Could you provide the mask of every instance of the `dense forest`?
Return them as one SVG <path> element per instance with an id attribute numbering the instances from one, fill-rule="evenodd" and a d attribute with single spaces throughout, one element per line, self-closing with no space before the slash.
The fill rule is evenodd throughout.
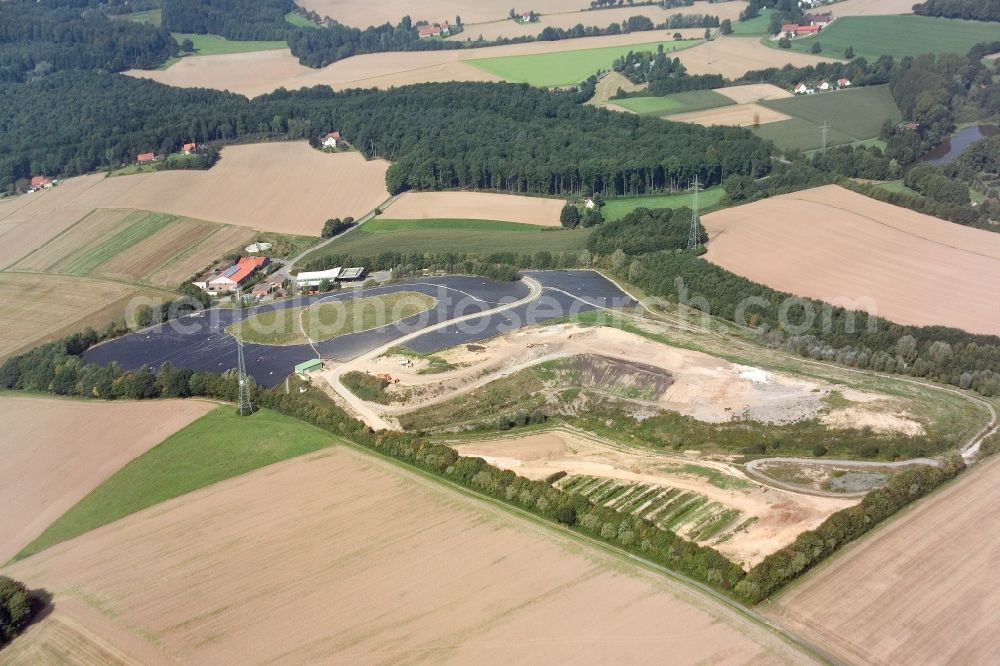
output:
<path id="1" fill-rule="evenodd" d="M 283 40 L 293 27 L 285 19 L 285 15 L 293 10 L 294 4 L 292 0 L 163 0 L 161 20 L 162 26 L 172 32 L 207 34 L 214 34 L 233 40 Z"/>
<path id="2" fill-rule="evenodd" d="M 95 70 L 118 71 L 130 68 L 153 68 L 177 52 L 177 45 L 167 30 L 140 23 L 110 19 L 101 12 L 91 9 L 87 0 L 46 0 L 38 3 L 28 0 L 13 0 L 0 3 L 0 82 L 21 82 L 43 77 L 54 71 L 65 70 Z"/>
<path id="3" fill-rule="evenodd" d="M 957 19 L 1000 22 L 1000 0 L 927 0 L 914 5 L 913 10 L 915 14 L 925 16 L 933 16 Z"/>
<path id="4" fill-rule="evenodd" d="M 249 101 L 240 95 L 201 89 L 181 89 L 120 75 L 63 72 L 26 84 L 0 84 L 0 188 L 39 173 L 65 177 L 128 162 L 143 151 L 173 152 L 185 141 L 222 144 L 241 140 L 312 139 L 335 128 L 365 153 L 394 161 L 386 177 L 390 190 L 464 188 L 565 195 L 586 188 L 609 195 L 636 194 L 685 185 L 697 175 L 705 185 L 717 184 L 731 174 L 762 176 L 770 170 L 770 144 L 739 128 L 706 128 L 609 112 L 578 104 L 573 93 L 551 93 L 525 85 L 474 83 L 425 84 L 388 90 L 353 90 L 336 93 L 324 86 L 292 92 L 282 90 Z"/>
<path id="5" fill-rule="evenodd" d="M 638 208 L 618 220 L 603 224 L 594 231 L 588 240 L 588 248 L 592 253 L 600 255 L 610 255 L 619 250 L 628 255 L 637 255 L 664 250 L 684 249 L 687 245 L 692 216 L 692 209 L 685 207 L 674 209 L 656 209 Z M 705 230 L 699 225 L 700 230 L 699 243 L 705 243 L 708 239 Z"/>

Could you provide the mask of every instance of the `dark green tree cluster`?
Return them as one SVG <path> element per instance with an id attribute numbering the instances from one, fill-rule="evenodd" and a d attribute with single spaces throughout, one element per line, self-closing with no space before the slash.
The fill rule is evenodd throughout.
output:
<path id="1" fill-rule="evenodd" d="M 33 604 L 30 592 L 24 584 L 6 576 L 0 576 L 0 648 L 17 636 L 27 626 L 33 614 Z"/>
<path id="2" fill-rule="evenodd" d="M 310 260 L 305 265 L 305 270 L 325 270 L 340 266 L 362 266 L 371 271 L 391 270 L 403 266 L 402 274 L 412 274 L 420 268 L 438 272 L 479 275 L 500 281 L 511 281 L 519 279 L 518 273 L 519 269 L 539 269 L 573 268 L 585 264 L 579 253 L 568 252 L 556 254 L 546 251 L 540 251 L 530 255 L 506 251 L 499 251 L 483 255 L 456 252 L 439 254 L 414 252 L 406 253 L 387 251 L 375 256 L 353 256 L 332 252 Z"/>
<path id="3" fill-rule="evenodd" d="M 0 83 L 0 188 L 37 173 L 64 177 L 131 162 L 140 151 L 173 152 L 187 141 L 220 145 L 240 139 L 312 139 L 328 127 L 339 127 L 351 143 L 364 151 L 393 161 L 386 178 L 390 191 L 470 188 L 541 194 L 574 194 L 585 188 L 610 196 L 654 192 L 685 184 L 696 176 L 709 186 L 732 174 L 764 175 L 770 168 L 770 146 L 747 130 L 729 127 L 706 128 L 614 113 L 576 104 L 575 92 L 553 93 L 523 85 L 474 83 L 425 84 L 387 90 L 352 90 L 336 93 L 324 86 L 292 92 L 280 90 L 251 100 L 221 91 L 175 88 L 133 77 L 82 72 L 54 74 L 32 85 Z"/>
<path id="4" fill-rule="evenodd" d="M 619 250 L 631 256 L 666 250 L 682 249 L 686 248 L 691 222 L 692 212 L 690 208 L 682 207 L 675 209 L 657 209 L 637 208 L 619 220 L 606 223 L 592 233 L 588 241 L 588 248 L 592 253 L 600 255 L 610 255 Z M 701 244 L 707 241 L 707 234 L 699 222 Z"/>
<path id="5" fill-rule="evenodd" d="M 849 180 L 842 180 L 841 185 L 875 199 L 963 225 L 991 231 L 997 231 L 996 225 L 989 220 L 1000 213 L 1000 208 L 995 201 L 988 200 L 975 206 L 940 202 L 926 196 L 909 194 L 904 192 L 890 192 L 876 185 Z"/>
<path id="6" fill-rule="evenodd" d="M 217 35 L 233 40 L 284 40 L 292 31 L 292 25 L 285 20 L 285 15 L 293 10 L 294 0 L 163 0 L 161 20 L 164 29 L 174 32 Z"/>
<path id="7" fill-rule="evenodd" d="M 954 160 L 944 167 L 944 174 L 958 179 L 986 195 L 993 201 L 1000 201 L 1000 135 L 996 135 L 973 142 Z"/>
<path id="8" fill-rule="evenodd" d="M 137 22 L 112 20 L 90 3 L 80 0 L 50 0 L 40 3 L 29 0 L 10 0 L 0 4 L 0 82 L 21 82 L 41 78 L 55 71 L 96 69 L 116 71 L 132 68 L 154 68 L 176 53 L 178 47 L 167 30 Z"/>
<path id="9" fill-rule="evenodd" d="M 876 317 L 778 291 L 739 276 L 686 252 L 662 252 L 641 256 L 621 272 L 647 293 L 676 302 L 681 300 L 710 314 L 754 328 L 762 342 L 805 357 L 837 363 L 848 366 L 924 378 L 976 391 L 987 396 L 1000 395 L 1000 340 L 997 336 L 975 335 L 957 329 L 939 326 L 918 327 L 901 325 Z M 800 330 L 785 331 L 780 311 L 784 303 L 790 303 L 783 319 Z M 741 312 L 737 309 L 742 303 L 747 305 Z"/>
<path id="10" fill-rule="evenodd" d="M 355 225 L 355 219 L 349 216 L 343 219 L 337 218 L 328 219 L 324 224 L 321 234 L 323 238 L 330 238 L 344 232 Z"/>
<path id="11" fill-rule="evenodd" d="M 913 12 L 918 15 L 925 16 L 932 16 L 948 18 L 996 22 L 1000 22 L 1000 0 L 926 0 L 913 6 Z"/>
<path id="12" fill-rule="evenodd" d="M 744 579 L 735 586 L 736 597 L 752 604 L 765 599 L 850 542 L 858 538 L 907 505 L 926 495 L 964 470 L 965 464 L 960 456 L 953 456 L 942 467 L 920 466 L 899 473 L 891 477 L 885 486 L 868 493 L 859 504 L 832 514 L 818 528 L 801 533 L 792 544 L 769 555 L 749 571 Z"/>
<path id="13" fill-rule="evenodd" d="M 908 187 L 928 198 L 946 205 L 964 206 L 969 204 L 971 200 L 968 186 L 960 181 L 946 176 L 941 168 L 927 163 L 923 163 L 915 166 L 908 171 L 904 178 L 904 184 Z"/>

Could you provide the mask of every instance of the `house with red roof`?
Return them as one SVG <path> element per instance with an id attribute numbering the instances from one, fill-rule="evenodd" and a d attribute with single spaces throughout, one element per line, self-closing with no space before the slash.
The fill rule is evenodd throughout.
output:
<path id="1" fill-rule="evenodd" d="M 137 163 L 142 164 L 152 163 L 156 158 L 155 153 L 151 152 L 139 154 L 137 156 Z"/>
<path id="2" fill-rule="evenodd" d="M 799 36 L 805 36 L 817 34 L 821 31 L 822 27 L 821 25 L 808 25 L 784 24 L 781 28 L 780 34 L 789 38 L 793 38 Z"/>
<path id="3" fill-rule="evenodd" d="M 53 179 L 43 176 L 33 176 L 30 182 L 32 190 L 35 190 L 45 188 L 51 188 L 53 185 Z"/>
<path id="4" fill-rule="evenodd" d="M 831 13 L 818 14 L 806 14 L 803 22 L 811 26 L 825 26 L 832 22 L 833 18 Z"/>
<path id="5" fill-rule="evenodd" d="M 198 145 L 194 142 L 189 143 L 185 143 L 182 148 L 182 150 L 185 155 L 190 155 L 198 151 Z"/>
<path id="6" fill-rule="evenodd" d="M 270 263 L 268 257 L 260 256 L 242 257 L 233 265 L 225 269 L 211 272 L 195 280 L 193 284 L 203 290 L 212 293 L 223 293 L 231 291 L 244 284 L 259 270 L 267 267 Z"/>
<path id="7" fill-rule="evenodd" d="M 338 131 L 333 131 L 320 138 L 320 143 L 325 148 L 336 148 L 341 140 L 341 133 Z"/>
<path id="8" fill-rule="evenodd" d="M 838 79 L 837 84 L 839 88 L 843 88 L 851 86 L 851 82 L 847 79 L 845 78 L 842 78 Z"/>
<path id="9" fill-rule="evenodd" d="M 418 29 L 418 34 L 420 38 L 426 38 L 444 36 L 448 36 L 450 32 L 449 22 L 445 21 L 441 23 L 437 23 L 421 26 Z"/>

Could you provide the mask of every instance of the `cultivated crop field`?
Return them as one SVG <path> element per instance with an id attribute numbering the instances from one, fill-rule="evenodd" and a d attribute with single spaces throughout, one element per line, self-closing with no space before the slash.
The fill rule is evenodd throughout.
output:
<path id="1" fill-rule="evenodd" d="M 17 271 L 49 273 L 106 278 L 125 282 L 144 283 L 172 289 L 217 259 L 224 253 L 242 247 L 255 235 L 250 229 L 195 220 L 168 214 L 124 209 L 99 209 L 14 266 Z"/>
<path id="2" fill-rule="evenodd" d="M 825 186 L 712 213 L 701 219 L 710 237 L 706 259 L 740 275 L 781 290 L 879 314 L 891 320 L 904 324 L 954 326 L 974 333 L 1000 334 L 1000 310 L 994 285 L 1000 283 L 1000 236 L 991 232 L 969 228 L 871 199 L 836 186 Z"/>
<path id="3" fill-rule="evenodd" d="M 374 256 L 387 251 L 401 252 L 438 253 L 457 251 L 488 254 L 493 252 L 512 251 L 521 253 L 574 251 L 584 249 L 591 229 L 567 229 L 496 220 L 466 220 L 460 219 L 402 220 L 377 218 L 364 224 L 313 254 L 307 256 L 306 261 L 325 255 L 338 254 L 357 256 Z"/>
<path id="4" fill-rule="evenodd" d="M 170 293 L 138 288 L 122 283 L 78 277 L 4 272 L 0 274 L 0 289 L 6 296 L 5 306 L 0 314 L 0 327 L 5 333 L 0 339 L 0 358 L 4 358 L 46 342 L 77 332 L 89 326 L 99 330 L 112 320 L 119 319 L 126 315 L 130 303 L 136 296 L 143 296 L 142 302 L 152 304 L 171 298 Z"/>
<path id="5" fill-rule="evenodd" d="M 824 122 L 829 123 L 828 146 L 871 139 L 877 137 L 885 120 L 898 122 L 903 118 L 887 86 L 867 86 L 811 95 L 803 95 L 761 102 L 760 105 L 792 119 L 763 126 L 754 130 L 757 135 L 773 141 L 779 148 L 809 150 L 821 147 L 821 134 L 820 129 Z"/>
<path id="6" fill-rule="evenodd" d="M 630 51 L 656 51 L 661 44 L 667 53 L 690 47 L 699 42 L 692 40 L 676 41 L 664 40 L 659 42 L 650 42 L 631 45 L 597 48 L 584 48 L 544 54 L 470 59 L 468 63 L 504 80 L 519 83 L 528 83 L 533 86 L 548 87 L 577 84 L 601 69 L 609 68 L 615 59 L 625 55 Z M 586 47 L 582 42 L 578 47 Z"/>
<path id="7" fill-rule="evenodd" d="M 840 59 L 848 46 L 853 47 L 856 55 L 866 57 L 872 62 L 882 55 L 891 55 L 897 59 L 907 56 L 915 56 L 925 53 L 955 53 L 964 56 L 975 43 L 997 40 L 997 26 L 986 22 L 919 16 L 870 16 L 845 16 L 834 21 L 817 36 L 791 40 L 792 50 L 807 53 L 817 41 L 821 44 L 823 54 Z"/>
<path id="8" fill-rule="evenodd" d="M 211 403 L 199 400 L 128 402 L 86 401 L 6 394 L 0 396 L 0 458 L 4 461 L 0 468 L 0 527 L 5 537 L 0 543 L 0 564 L 4 563 L 39 535 L 50 524 L 127 463 L 156 445 L 175 432 L 214 408 Z"/>
<path id="9" fill-rule="evenodd" d="M 578 541 L 366 455 L 338 446 L 219 483 L 134 515 L 15 564 L 2 572 L 55 593 L 56 615 L 83 627 L 78 636 L 103 639 L 131 656 L 133 645 L 122 634 L 166 660 L 194 663 L 245 662 L 358 662 L 377 657 L 390 661 L 499 660 L 638 661 L 667 652 L 678 661 L 724 663 L 807 662 L 809 658 L 758 624 L 693 594 L 664 577 L 597 549 L 582 550 Z M 46 647 L 32 644 L 46 634 L 30 630 L 10 647 L 13 658 Z M 601 612 L 578 612 L 600 598 Z M 64 599 L 82 602 L 88 612 L 82 612 Z"/>
<path id="10" fill-rule="evenodd" d="M 305 307 L 271 310 L 249 317 L 240 324 L 239 336 L 246 341 L 264 344 L 303 344 L 311 340 L 315 342 L 326 340 L 337 336 L 367 330 L 396 322 L 433 308 L 437 303 L 436 298 L 412 291 L 402 291 L 376 296 L 338 299 L 335 295 L 328 300 Z M 226 331 L 236 336 L 236 324 L 227 327 Z"/>
<path id="11" fill-rule="evenodd" d="M 545 198 L 483 192 L 405 192 L 389 207 L 385 209 L 387 215 L 394 219 L 461 219 L 500 220 L 545 226 L 560 226 L 559 215 L 565 202 L 558 198 Z"/>
<path id="12" fill-rule="evenodd" d="M 1000 501 L 1000 460 L 993 458 L 977 464 L 975 468 L 846 549 L 779 596 L 764 612 L 845 662 L 888 663 L 995 663 L 1000 657 L 993 609 L 1000 606 L 1000 582 L 994 560 L 1000 546 L 1000 514 L 993 509 Z"/>
<path id="13" fill-rule="evenodd" d="M 270 41 L 254 40 L 240 41 L 230 40 L 217 35 L 205 34 L 171 33 L 178 45 L 186 39 L 191 40 L 194 46 L 194 54 L 204 56 L 281 49 L 287 49 L 287 43 L 283 41 Z"/>
<path id="14" fill-rule="evenodd" d="M 744 127 L 756 127 L 788 120 L 789 116 L 758 104 L 749 103 L 726 106 L 716 108 L 673 115 L 666 118 L 673 121 L 695 123 L 705 126 L 722 125 L 730 125 Z"/>

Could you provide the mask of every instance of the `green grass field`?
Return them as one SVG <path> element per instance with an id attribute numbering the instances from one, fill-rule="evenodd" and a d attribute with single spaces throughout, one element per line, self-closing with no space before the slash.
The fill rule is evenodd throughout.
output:
<path id="1" fill-rule="evenodd" d="M 585 247 L 590 230 L 582 229 L 569 230 L 510 222 L 456 219 L 400 220 L 378 218 L 368 222 L 317 252 L 307 256 L 305 262 L 323 255 L 342 254 L 357 256 L 375 256 L 384 251 L 438 253 L 459 251 L 482 254 L 505 250 L 526 254 L 542 251 L 558 252 L 579 250 Z"/>
<path id="2" fill-rule="evenodd" d="M 875 183 L 878 187 L 884 190 L 895 193 L 901 193 L 915 196 L 919 196 L 918 193 L 905 185 L 902 179 L 897 180 Z"/>
<path id="3" fill-rule="evenodd" d="M 725 106 L 735 104 L 734 100 L 712 90 L 696 90 L 659 97 L 635 97 L 611 101 L 616 105 L 642 115 L 655 115 L 662 116 Z"/>
<path id="4" fill-rule="evenodd" d="M 16 557 L 22 558 L 167 500 L 271 464 L 320 449 L 337 441 L 336 437 L 304 422 L 264 409 L 250 416 L 239 417 L 232 405 L 223 405 L 187 426 L 121 469 L 58 519 Z"/>
<path id="5" fill-rule="evenodd" d="M 758 17 L 743 22 L 737 21 L 732 22 L 733 31 L 732 35 L 738 36 L 755 37 L 760 37 L 768 34 L 768 30 L 770 22 L 770 17 L 773 12 L 771 9 L 763 9 Z"/>
<path id="6" fill-rule="evenodd" d="M 822 142 L 820 128 L 824 122 L 829 123 L 830 130 L 827 137 L 827 146 L 856 143 L 876 138 L 885 120 L 900 121 L 901 115 L 887 86 L 870 86 L 761 102 L 765 106 L 790 116 L 790 120 L 766 123 L 751 130 L 760 137 L 771 140 L 781 149 L 797 149 L 808 151 L 821 147 Z"/>
<path id="7" fill-rule="evenodd" d="M 241 323 L 240 336 L 247 342 L 276 345 L 303 344 L 307 341 L 300 328 L 300 324 L 310 339 L 317 341 L 322 341 L 341 335 L 367 330 L 396 322 L 435 307 L 438 301 L 434 298 L 418 292 L 402 291 L 377 296 L 337 299 L 305 307 L 289 308 L 267 311 L 248 318 Z M 236 336 L 236 324 L 226 327 L 227 332 Z"/>
<path id="8" fill-rule="evenodd" d="M 285 17 L 285 21 L 294 26 L 301 27 L 319 27 L 316 23 L 307 18 L 301 14 L 293 11 L 286 14 Z"/>
<path id="9" fill-rule="evenodd" d="M 817 36 L 792 40 L 792 49 L 808 53 L 817 40 L 822 46 L 822 55 L 841 59 L 847 46 L 853 47 L 855 54 L 873 61 L 883 54 L 898 58 L 926 53 L 956 53 L 964 56 L 975 43 L 1000 39 L 1000 28 L 991 23 L 909 15 L 896 16 L 861 16 L 839 18 Z M 777 47 L 774 42 L 767 41 L 768 45 Z"/>
<path id="10" fill-rule="evenodd" d="M 543 54 L 475 59 L 464 61 L 511 82 L 528 83 L 533 86 L 548 87 L 578 84 L 601 69 L 608 69 L 616 59 L 630 52 L 655 51 L 661 43 L 668 52 L 699 44 L 701 40 L 666 41 L 632 45 L 567 51 Z"/>
<path id="11" fill-rule="evenodd" d="M 195 55 L 216 55 L 282 49 L 287 48 L 287 43 L 283 41 L 231 41 L 219 36 L 181 33 L 171 33 L 178 45 L 185 39 L 189 39 L 194 43 Z"/>
<path id="12" fill-rule="evenodd" d="M 147 23 L 156 26 L 161 26 L 161 9 L 153 9 L 142 11 L 112 16 L 114 19 L 131 21 L 141 23 Z"/>
<path id="13" fill-rule="evenodd" d="M 605 221 L 613 221 L 623 217 L 636 208 L 643 207 L 652 209 L 657 208 L 678 208 L 692 205 L 692 194 L 686 192 L 675 194 L 649 195 L 634 197 L 607 199 L 602 211 Z M 721 186 L 717 186 L 699 193 L 699 208 L 703 210 L 718 206 L 725 193 Z"/>

